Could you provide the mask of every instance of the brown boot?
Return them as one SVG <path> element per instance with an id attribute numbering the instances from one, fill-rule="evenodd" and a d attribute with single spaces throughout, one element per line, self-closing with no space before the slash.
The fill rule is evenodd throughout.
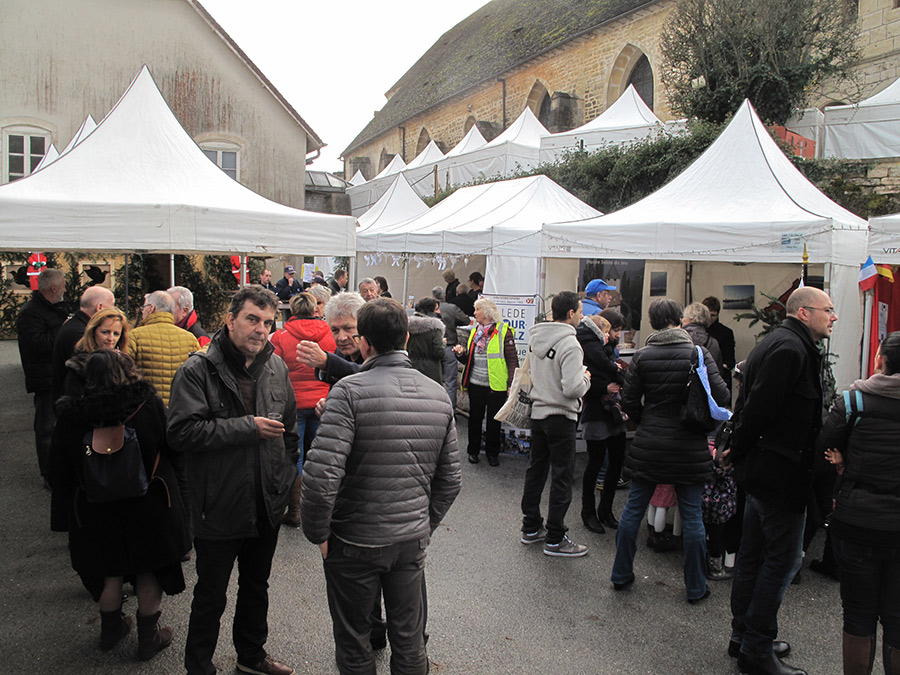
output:
<path id="1" fill-rule="evenodd" d="M 298 476 L 292 485 L 289 496 L 289 503 L 287 513 L 282 520 L 282 524 L 297 528 L 301 526 L 300 506 L 302 486 L 302 477 Z"/>
<path id="2" fill-rule="evenodd" d="M 131 617 L 125 617 L 120 608 L 109 612 L 100 611 L 101 619 L 101 626 L 100 649 L 103 651 L 109 651 L 128 633 L 132 625 L 132 621 Z"/>
<path id="3" fill-rule="evenodd" d="M 169 627 L 160 627 L 158 622 L 162 612 L 157 612 L 153 615 L 145 617 L 138 612 L 136 616 L 138 629 L 138 650 L 137 655 L 140 660 L 146 661 L 152 658 L 160 651 L 166 648 L 171 644 L 173 637 L 173 630 Z"/>
<path id="4" fill-rule="evenodd" d="M 883 666 L 885 675 L 900 675 L 900 648 L 893 647 L 884 642 L 883 643 Z"/>
<path id="5" fill-rule="evenodd" d="M 870 675 L 873 667 L 875 650 L 875 636 L 853 636 L 844 631 L 842 641 L 843 669 L 844 675 Z"/>

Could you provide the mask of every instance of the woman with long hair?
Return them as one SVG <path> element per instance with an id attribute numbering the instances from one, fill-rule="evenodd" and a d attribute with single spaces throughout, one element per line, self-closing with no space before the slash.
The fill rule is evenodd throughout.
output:
<path id="1" fill-rule="evenodd" d="M 839 470 L 835 493 L 835 508 L 831 518 L 830 530 L 838 566 L 843 613 L 843 671 L 846 675 L 869 674 L 873 667 L 878 621 L 883 625 L 882 649 L 884 672 L 889 675 L 900 673 L 900 445 L 900 330 L 887 335 L 881 343 L 875 362 L 875 373 L 866 380 L 858 380 L 837 399 L 820 434 L 818 447 Z"/>
<path id="2" fill-rule="evenodd" d="M 474 303 L 476 326 L 472 329 L 466 346 L 458 345 L 453 348 L 458 360 L 465 364 L 460 386 L 469 393 L 468 458 L 470 463 L 478 463 L 482 439 L 482 425 L 487 416 L 485 443 L 485 452 L 490 466 L 498 466 L 503 441 L 501 423 L 493 419 L 505 401 L 515 370 L 519 365 L 513 329 L 503 321 L 498 306 L 488 298 L 481 298 Z"/>
<path id="3" fill-rule="evenodd" d="M 83 391 L 78 395 L 63 395 L 56 404 L 58 417 L 51 449 L 51 486 L 74 495 L 69 534 L 70 562 L 99 607 L 101 619 L 100 649 L 110 651 L 129 631 L 133 621 L 122 614 L 122 587 L 125 580 L 135 583 L 137 600 L 138 658 L 146 661 L 172 642 L 172 628 L 159 626 L 161 594 L 175 595 L 185 589 L 180 560 L 187 553 L 184 510 L 179 491 L 175 488 L 178 478 L 172 453 L 166 441 L 165 407 L 151 384 L 140 379 L 132 358 L 118 351 L 101 347 L 88 354 L 83 367 Z M 134 481 L 144 489 L 117 496 L 100 496 L 90 478 L 95 462 L 124 462 L 128 452 L 134 461 L 114 487 Z M 105 440 L 119 424 L 127 427 L 119 435 L 119 452 L 112 441 Z M 128 441 L 132 429 L 137 442 Z"/>
<path id="4" fill-rule="evenodd" d="M 631 476 L 631 489 L 617 529 L 617 548 L 611 578 L 615 590 L 624 590 L 636 580 L 633 569 L 638 531 L 657 484 L 673 484 L 683 524 L 684 578 L 688 603 L 695 604 L 707 598 L 705 533 L 701 511 L 701 499 L 705 483 L 715 475 L 705 432 L 685 429 L 680 418 L 695 348 L 691 337 L 681 326 L 683 312 L 680 304 L 669 298 L 657 298 L 651 303 L 648 312 L 651 326 L 656 332 L 647 339 L 646 346 L 635 352 L 626 375 L 622 406 L 638 428 L 625 462 L 626 473 Z M 713 397 L 719 405 L 727 404 L 728 392 L 709 350 L 701 348 Z"/>
<path id="5" fill-rule="evenodd" d="M 283 359 L 288 368 L 297 403 L 297 415 L 299 442 L 298 476 L 292 486 L 287 515 L 283 522 L 293 527 L 300 527 L 300 499 L 302 487 L 302 466 L 305 456 L 305 450 L 311 446 L 319 425 L 319 419 L 315 411 L 316 402 L 328 395 L 329 385 L 316 377 L 315 369 L 299 361 L 297 357 L 297 345 L 302 341 L 316 342 L 324 352 L 335 352 L 336 345 L 328 324 L 317 313 L 318 301 L 315 295 L 307 291 L 293 296 L 290 301 L 292 317 L 270 338 L 276 354 Z"/>

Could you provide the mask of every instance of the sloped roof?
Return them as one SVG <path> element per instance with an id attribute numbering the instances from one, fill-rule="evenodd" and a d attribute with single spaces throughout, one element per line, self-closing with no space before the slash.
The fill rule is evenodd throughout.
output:
<path id="1" fill-rule="evenodd" d="M 354 149 L 410 118 L 480 83 L 492 80 L 516 66 L 530 60 L 603 24 L 641 7 L 653 4 L 659 0 L 493 0 L 445 33 L 389 91 L 396 92 L 342 153 L 345 157 Z"/>

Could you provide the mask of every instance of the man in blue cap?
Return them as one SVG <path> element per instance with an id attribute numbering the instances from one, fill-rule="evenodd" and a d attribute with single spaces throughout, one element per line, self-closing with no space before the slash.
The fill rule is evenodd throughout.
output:
<path id="1" fill-rule="evenodd" d="M 587 284 L 585 291 L 585 297 L 583 301 L 583 316 L 589 316 L 599 314 L 609 306 L 612 298 L 610 291 L 616 290 L 616 287 L 608 285 L 603 279 L 594 279 Z"/>

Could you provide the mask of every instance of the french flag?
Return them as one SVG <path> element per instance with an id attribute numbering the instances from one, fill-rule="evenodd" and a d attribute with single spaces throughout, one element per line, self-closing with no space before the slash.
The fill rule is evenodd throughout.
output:
<path id="1" fill-rule="evenodd" d="M 860 288 L 863 292 L 871 290 L 875 287 L 878 276 L 878 271 L 870 255 L 860 270 L 858 281 Z"/>

